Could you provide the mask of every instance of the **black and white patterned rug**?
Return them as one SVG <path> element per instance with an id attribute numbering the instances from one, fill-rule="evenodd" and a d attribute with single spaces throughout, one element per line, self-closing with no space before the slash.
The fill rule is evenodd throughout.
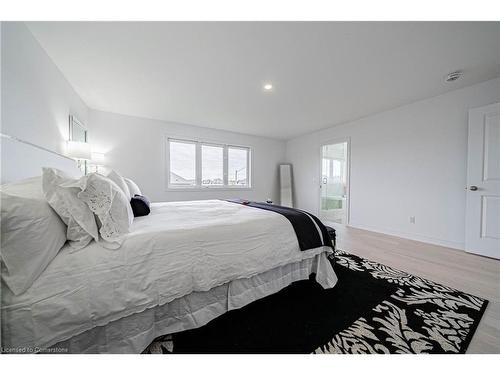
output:
<path id="1" fill-rule="evenodd" d="M 241 309 L 228 312 L 200 328 L 157 338 L 144 353 L 465 353 L 488 303 L 483 299 L 342 251 L 337 251 L 335 269 L 340 281 L 333 289 L 324 290 L 314 281 L 308 280 L 295 283 L 276 294 L 252 303 Z"/>

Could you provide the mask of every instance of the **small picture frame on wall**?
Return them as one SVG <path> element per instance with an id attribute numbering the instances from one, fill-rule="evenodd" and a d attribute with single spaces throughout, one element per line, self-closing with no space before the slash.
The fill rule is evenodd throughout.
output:
<path id="1" fill-rule="evenodd" d="M 88 131 L 85 125 L 77 118 L 73 115 L 69 115 L 69 142 L 88 143 Z M 86 175 L 89 171 L 89 167 L 87 159 L 75 158 L 77 162 L 78 168 Z"/>

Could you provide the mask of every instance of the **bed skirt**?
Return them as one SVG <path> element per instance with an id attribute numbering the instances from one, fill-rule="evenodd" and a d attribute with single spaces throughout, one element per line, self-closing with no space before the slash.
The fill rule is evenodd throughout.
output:
<path id="1" fill-rule="evenodd" d="M 48 351 L 56 353 L 140 353 L 157 337 L 168 334 L 196 328 L 204 325 L 213 319 L 231 310 L 240 308 L 254 301 L 275 293 L 296 281 L 308 279 L 311 274 L 315 274 L 317 282 L 324 288 L 331 288 L 336 284 L 337 278 L 327 258 L 328 252 L 323 252 L 309 259 L 279 267 L 246 279 L 238 279 L 211 289 L 205 292 L 194 292 L 186 296 L 174 300 L 164 305 L 149 309 L 112 322 L 105 326 L 97 327 L 54 345 Z"/>

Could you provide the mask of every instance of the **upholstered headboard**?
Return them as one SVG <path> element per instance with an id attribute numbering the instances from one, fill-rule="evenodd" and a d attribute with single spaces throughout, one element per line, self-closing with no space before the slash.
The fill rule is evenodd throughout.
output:
<path id="1" fill-rule="evenodd" d="M 0 178 L 0 183 L 3 184 L 41 175 L 41 167 L 51 167 L 60 169 L 72 176 L 81 176 L 82 172 L 78 169 L 75 161 L 63 155 L 28 142 L 16 138 L 8 135 L 0 134 L 1 171 Z"/>

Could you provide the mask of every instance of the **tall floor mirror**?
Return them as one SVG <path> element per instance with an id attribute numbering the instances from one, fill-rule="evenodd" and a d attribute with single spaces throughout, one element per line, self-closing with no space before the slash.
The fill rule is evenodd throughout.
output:
<path id="1" fill-rule="evenodd" d="M 293 207 L 293 198 L 292 175 L 292 168 L 291 164 L 282 164 L 279 166 L 280 182 L 280 206 Z"/>

